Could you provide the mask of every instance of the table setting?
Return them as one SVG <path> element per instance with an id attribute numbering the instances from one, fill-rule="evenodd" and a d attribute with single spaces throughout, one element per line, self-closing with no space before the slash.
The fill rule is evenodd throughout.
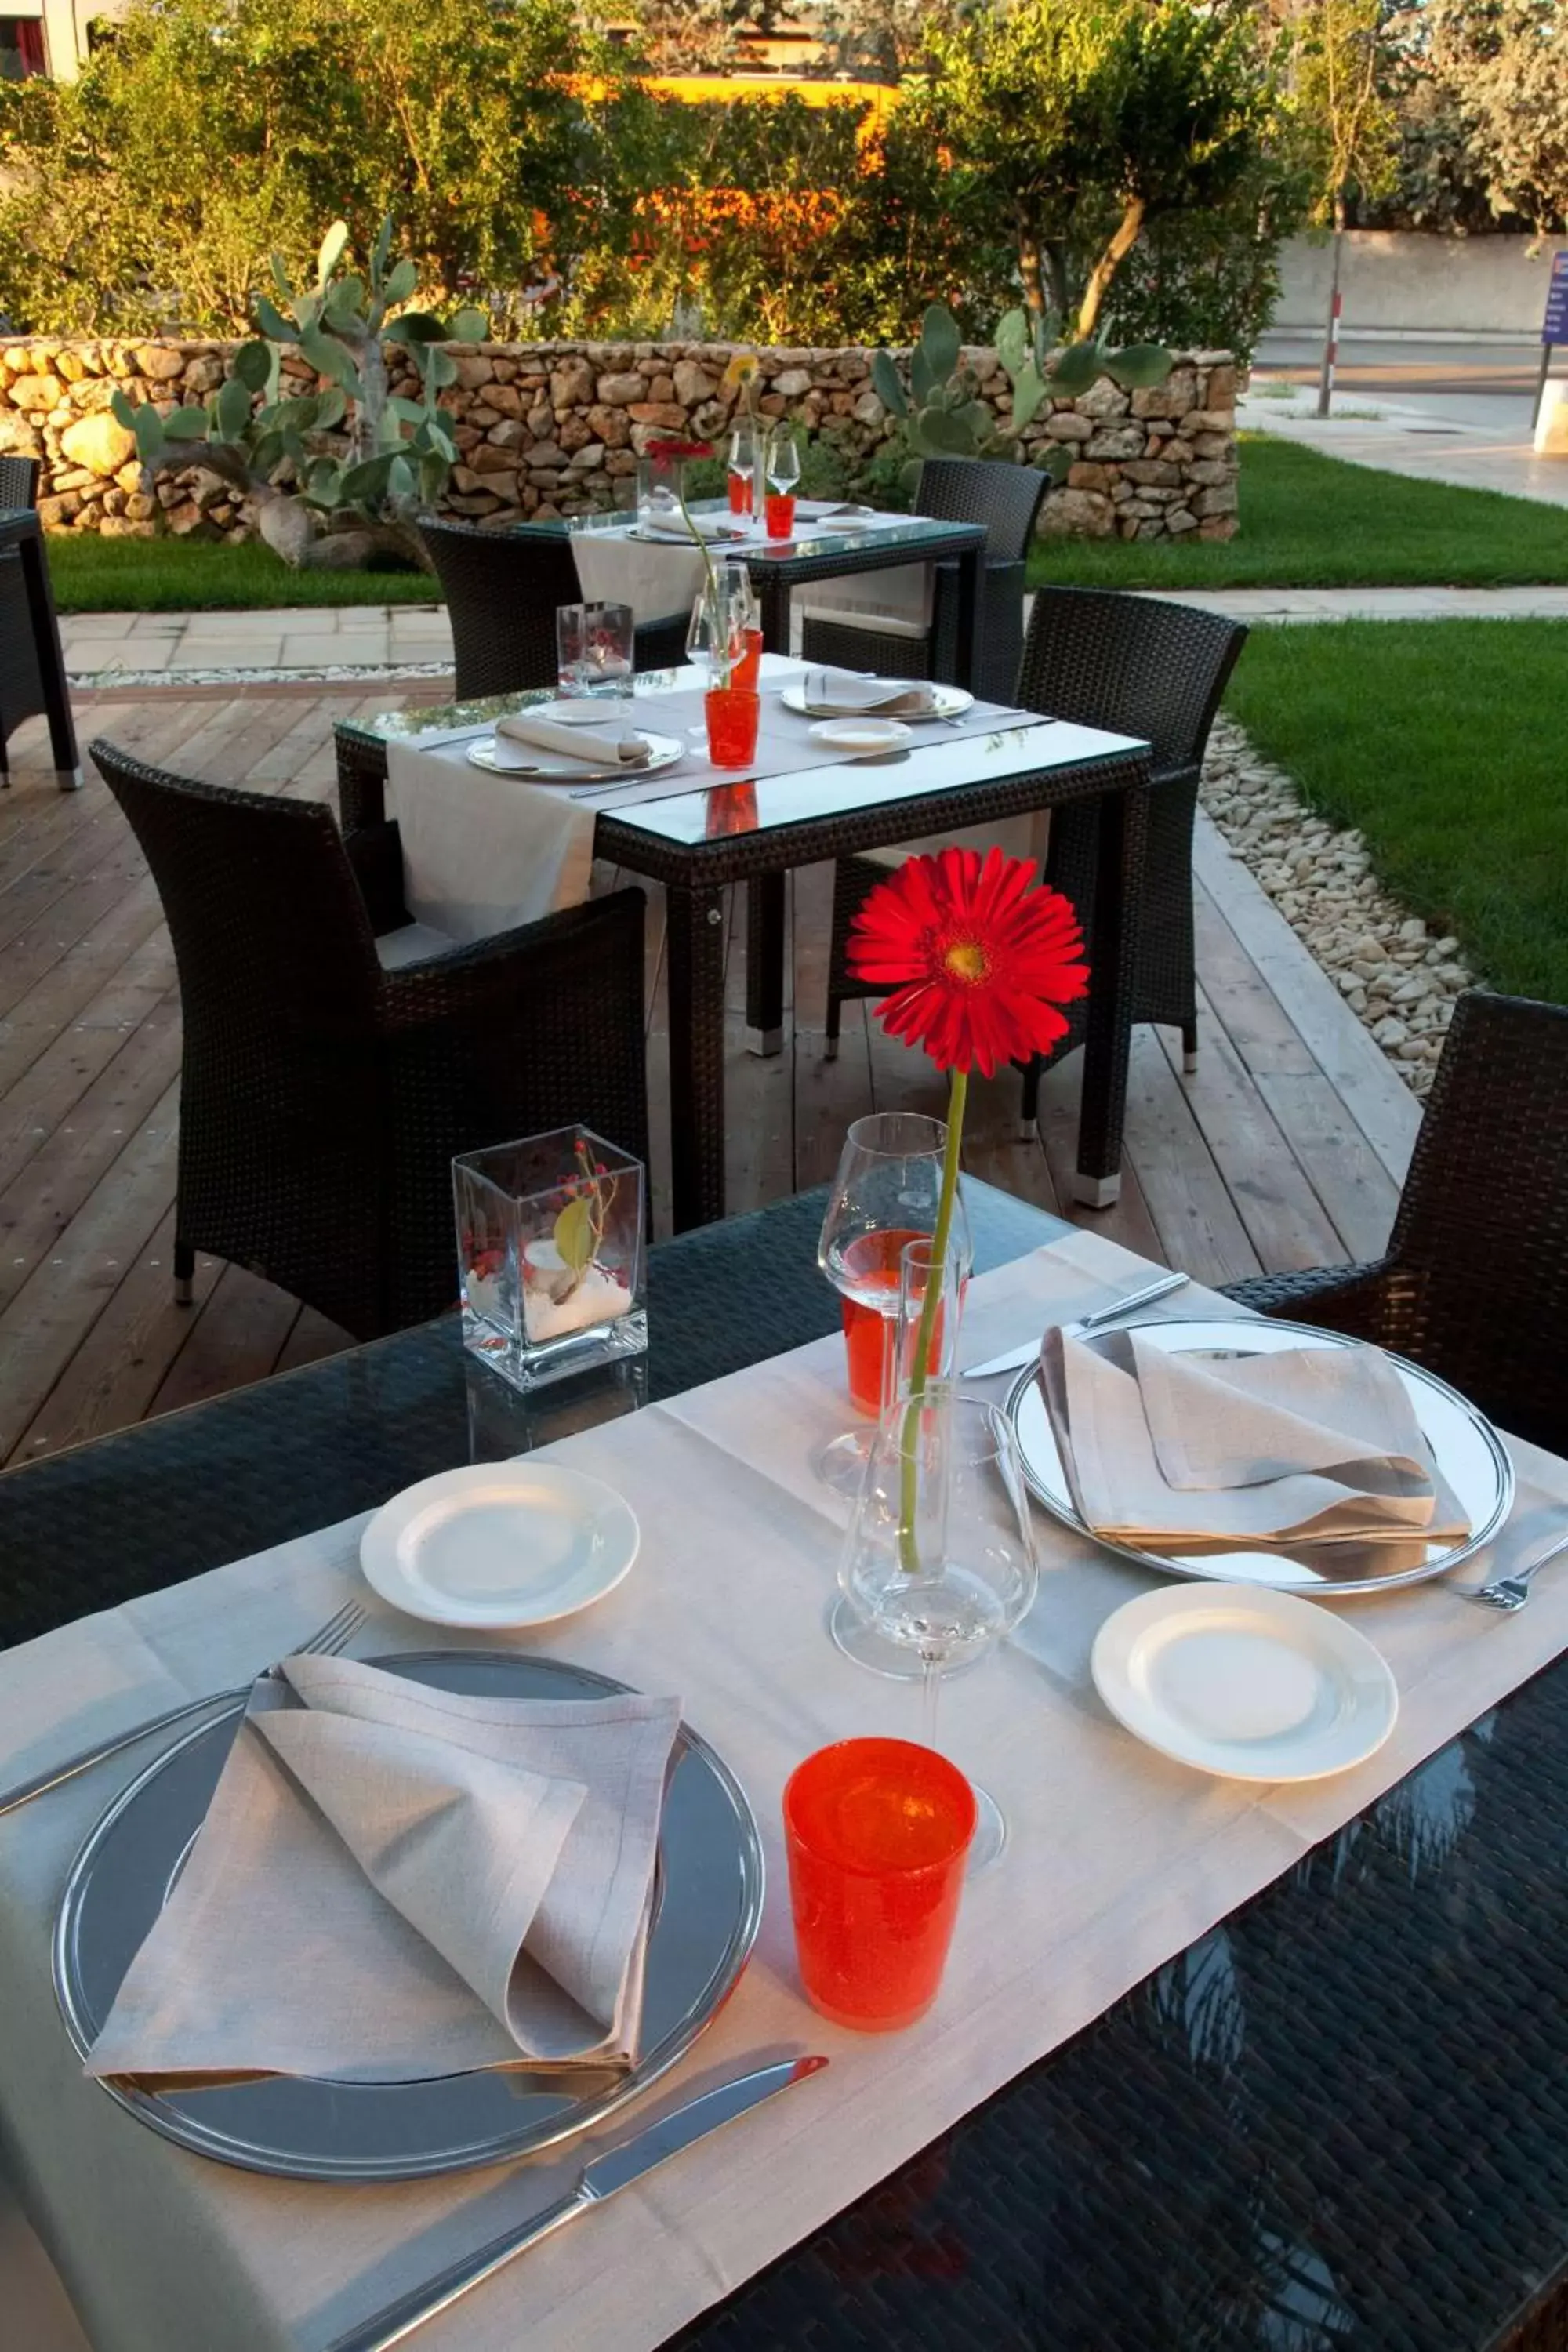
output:
<path id="1" fill-rule="evenodd" d="M 515 2346 L 655 2347 L 1194 1943 L 1568 1646 L 1568 1580 L 1530 1577 L 1561 1550 L 1568 1464 L 1493 1431 L 1472 1405 L 1381 1349 L 1258 1318 L 1084 1231 L 977 1274 L 960 1173 L 967 1089 L 1029 1037 L 1048 1050 L 1088 979 L 1073 911 L 1022 862 L 954 849 L 910 860 L 868 899 L 851 951 L 888 989 L 879 1017 L 950 1075 L 947 1118 L 858 1121 L 826 1202 L 818 1265 L 844 1303 L 843 1329 L 502 1464 L 447 1471 L 350 1519 L 84 1619 L 0 1657 L 0 2128 L 98 2352 L 214 2339 L 237 2352 L 365 2352 L 411 2337 L 465 2352 Z M 627 1178 L 574 1129 L 544 1143 L 556 1187 L 539 1195 L 521 1151 L 513 1255 L 549 1244 L 574 1279 L 624 1270 L 605 1203 Z M 475 1358 L 505 1290 L 458 1180 L 454 1208 Z M 857 1479 L 839 1478 L 847 1392 L 863 1427 Z"/>

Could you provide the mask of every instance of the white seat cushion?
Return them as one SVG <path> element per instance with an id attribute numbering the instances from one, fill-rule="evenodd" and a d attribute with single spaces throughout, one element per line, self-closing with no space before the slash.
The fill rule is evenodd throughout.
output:
<path id="1" fill-rule="evenodd" d="M 378 958 L 384 970 L 393 971 L 423 961 L 451 950 L 462 942 L 429 925 L 413 922 L 378 938 L 375 942 Z"/>

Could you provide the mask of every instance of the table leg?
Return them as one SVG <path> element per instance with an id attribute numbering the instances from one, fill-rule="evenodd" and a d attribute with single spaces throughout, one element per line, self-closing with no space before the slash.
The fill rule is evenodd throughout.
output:
<path id="1" fill-rule="evenodd" d="M 61 790 L 80 790 L 82 776 L 66 679 L 62 650 L 41 533 L 28 532 L 17 543 L 44 698 L 58 782 Z"/>
<path id="2" fill-rule="evenodd" d="M 677 1233 L 723 1216 L 725 1205 L 724 1138 L 723 994 L 724 968 L 721 892 L 713 885 L 687 890 L 672 884 L 667 890 L 668 982 L 673 1222 Z"/>
<path id="3" fill-rule="evenodd" d="M 752 586 L 757 597 L 764 650 L 786 656 L 790 653 L 790 629 L 791 609 L 789 586 L 773 567 L 766 567 L 751 572 Z"/>
<path id="4" fill-rule="evenodd" d="M 1095 952 L 1086 1039 L 1077 1169 L 1071 1184 L 1075 1201 L 1093 1208 L 1110 1207 L 1119 1197 L 1135 970 L 1148 824 L 1149 789 L 1146 783 L 1105 795 L 1100 803 L 1094 921 Z"/>
<path id="5" fill-rule="evenodd" d="M 978 624 L 984 550 L 983 544 L 958 557 L 957 611 L 954 684 L 973 691 L 976 686 Z"/>
<path id="6" fill-rule="evenodd" d="M 754 877 L 748 886 L 747 941 L 747 1024 L 755 1034 L 750 1049 L 763 1058 L 782 1054 L 784 1038 L 784 971 L 785 950 L 785 875 L 781 871 Z"/>

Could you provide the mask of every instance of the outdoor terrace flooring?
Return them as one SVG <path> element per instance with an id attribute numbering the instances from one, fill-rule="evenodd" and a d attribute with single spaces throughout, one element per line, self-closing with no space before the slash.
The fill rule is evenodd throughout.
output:
<path id="1" fill-rule="evenodd" d="M 92 768 L 79 794 L 57 792 L 38 723 L 12 738 L 13 789 L 0 793 L 0 1462 L 10 1466 L 332 1352 L 350 1341 L 317 1314 L 238 1267 L 199 1258 L 194 1307 L 180 1308 L 171 1295 L 180 1032 L 177 978 L 154 887 L 118 807 Z M 1143 1027 L 1134 1034 L 1123 1198 L 1108 1213 L 1061 1212 L 1208 1283 L 1374 1254 L 1384 1240 L 1419 1116 L 1415 1101 L 1250 877 L 1200 820 L 1197 899 L 1203 1039 L 1199 1071 L 1184 1078 L 1177 1037 Z M 831 870 L 822 866 L 795 876 L 789 900 L 793 980 L 783 1055 L 763 1062 L 745 1049 L 743 895 L 730 921 L 729 1202 L 739 1212 L 829 1178 L 847 1121 L 870 1108 L 942 1108 L 943 1087 L 929 1063 L 887 1038 L 858 1003 L 846 1007 L 840 1058 L 823 1060 L 822 1022 Z M 82 743 L 100 734 L 152 762 L 205 780 L 332 800 L 334 719 L 442 697 L 439 680 L 412 687 L 104 688 L 75 698 Z M 1068 1202 L 1080 1055 L 1047 1075 L 1039 1141 L 1016 1139 L 1018 1079 L 1004 1076 L 972 1092 L 967 1163 L 974 1173 L 1051 1209 Z M 668 1227 L 661 908 L 649 893 L 649 1065 L 656 1223 Z"/>

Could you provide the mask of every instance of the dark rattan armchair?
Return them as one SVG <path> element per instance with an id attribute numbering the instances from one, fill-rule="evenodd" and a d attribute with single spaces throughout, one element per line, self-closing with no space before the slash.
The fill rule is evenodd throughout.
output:
<path id="1" fill-rule="evenodd" d="M 1037 592 L 1016 688 L 1016 700 L 1030 710 L 1149 740 L 1153 750 L 1149 841 L 1133 1019 L 1181 1027 L 1186 1065 L 1193 1067 L 1197 1047 L 1192 884 L 1192 844 L 1200 771 L 1219 699 L 1248 632 L 1243 625 L 1201 611 L 1127 592 L 1047 588 Z M 1099 810 L 1087 802 L 1052 811 L 1047 876 L 1079 910 L 1093 967 L 1092 916 L 1098 859 Z M 878 992 L 850 979 L 847 962 L 847 936 L 860 904 L 887 869 L 868 860 L 841 860 L 836 874 L 826 1032 L 837 1039 L 842 999 Z M 1026 1125 L 1036 1117 L 1039 1066 L 1026 1074 L 1023 1116 Z M 1073 1007 L 1068 1045 L 1082 1042 L 1088 1006 Z"/>
<path id="2" fill-rule="evenodd" d="M 26 718 L 45 713 L 46 702 L 19 552 L 14 548 L 0 551 L 0 785 L 8 784 L 7 738 Z M 0 509 L 16 509 L 35 507 L 39 469 L 37 459 L 7 454 L 0 457 Z"/>
<path id="3" fill-rule="evenodd" d="M 1386 1254 L 1374 1263 L 1258 1277 L 1230 1286 L 1228 1296 L 1277 1317 L 1324 1326 L 1393 1349 L 1448 1381 L 1506 1429 L 1560 1454 L 1568 1447 L 1568 1008 L 1474 991 L 1459 1001 L 1426 1110 Z"/>
<path id="4" fill-rule="evenodd" d="M 91 751 L 135 831 L 162 897 L 177 959 L 184 1022 L 174 1276 L 187 1286 L 196 1249 L 246 1265 L 364 1339 L 416 1322 L 452 1304 L 457 1286 L 449 1161 L 455 1153 L 582 1120 L 646 1160 L 647 1117 L 643 1013 L 643 892 L 633 888 L 393 971 L 381 968 L 374 933 L 401 921 L 395 826 L 344 842 L 329 810 L 312 803 L 205 785 L 153 771 L 100 740 Z"/>
<path id="5" fill-rule="evenodd" d="M 558 677 L 555 618 L 557 607 L 582 600 L 569 541 L 539 530 L 489 530 L 465 523 L 425 517 L 417 526 L 444 592 L 454 640 L 457 698 L 462 700 L 554 686 Z M 637 667 L 644 672 L 684 663 L 688 615 L 640 625 L 636 640 Z"/>
<path id="6" fill-rule="evenodd" d="M 926 460 L 914 502 L 917 512 L 933 520 L 984 524 L 987 535 L 975 649 L 974 688 L 983 698 L 1004 702 L 1012 701 L 1022 646 L 1026 559 L 1048 480 L 1038 469 L 1008 461 L 951 459 Z M 958 566 L 950 562 L 935 566 L 932 625 L 929 637 L 897 635 L 806 612 L 802 622 L 802 654 L 806 660 L 888 675 L 952 681 L 958 674 Z"/>

